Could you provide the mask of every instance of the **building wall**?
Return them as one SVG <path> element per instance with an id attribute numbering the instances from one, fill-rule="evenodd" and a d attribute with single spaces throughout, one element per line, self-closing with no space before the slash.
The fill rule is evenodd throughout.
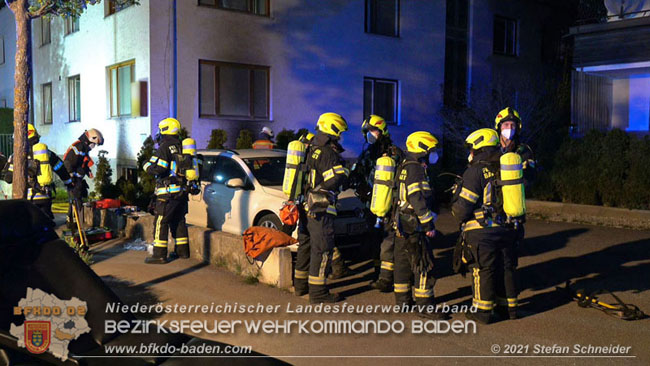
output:
<path id="1" fill-rule="evenodd" d="M 15 61 L 16 39 L 14 15 L 9 8 L 5 6 L 4 8 L 0 9 L 0 36 L 3 40 L 4 46 L 4 64 L 0 59 L 0 103 L 5 99 L 7 107 L 13 108 L 13 98 Z"/>
<path id="2" fill-rule="evenodd" d="M 277 132 L 283 129 L 313 128 L 319 114 L 330 111 L 339 113 L 347 119 L 351 132 L 344 137 L 343 145 L 351 156 L 360 151 L 362 142 L 360 127 L 363 117 L 363 76 L 399 80 L 399 127 L 389 127 L 394 138 L 401 146 L 409 132 L 425 129 L 440 135 L 439 112 L 444 69 L 444 37 L 445 3 L 401 0 L 400 37 L 396 38 L 364 33 L 364 0 L 339 0 L 315 3 L 296 0 L 271 0 L 271 18 L 197 6 L 197 1 L 178 1 L 179 108 L 178 115 L 183 125 L 188 127 L 200 148 L 206 147 L 211 129 L 220 128 L 228 131 L 228 146 L 234 148 L 238 130 L 249 127 L 255 134 L 266 124 Z M 270 66 L 270 93 L 271 121 L 255 122 L 244 120 L 208 119 L 199 117 L 199 97 L 198 68 L 200 59 Z M 168 44 L 166 32 L 152 34 L 152 79 L 163 91 L 167 84 L 155 79 L 168 74 L 159 61 L 169 56 L 161 45 Z M 168 103 L 163 92 L 152 91 L 152 104 L 163 110 Z M 167 22 L 168 16 L 153 17 L 154 10 L 152 6 L 152 28 L 165 28 L 154 24 Z M 165 16 L 170 9 L 166 8 L 155 10 Z M 151 0 L 157 4 L 168 4 L 163 0 Z"/>
<path id="3" fill-rule="evenodd" d="M 86 129 L 97 128 L 104 134 L 105 144 L 94 150 L 90 156 L 96 156 L 100 150 L 106 150 L 114 170 L 119 165 L 135 166 L 135 160 L 143 140 L 150 134 L 150 117 L 110 118 L 108 74 L 107 67 L 124 61 L 135 60 L 134 81 L 150 81 L 149 47 L 149 0 L 140 0 L 141 5 L 128 7 L 117 13 L 104 17 L 105 2 L 89 7 L 80 19 L 80 31 L 64 36 L 64 20 L 57 17 L 51 20 L 51 43 L 41 46 L 40 19 L 32 22 L 33 30 L 32 37 L 34 52 L 34 113 L 35 125 L 42 137 L 42 141 L 59 154 L 63 154 L 69 145 L 77 139 Z M 80 75 L 81 85 L 81 122 L 69 122 L 67 77 Z M 43 100 L 42 83 L 52 82 L 53 106 L 53 124 L 43 124 Z"/>

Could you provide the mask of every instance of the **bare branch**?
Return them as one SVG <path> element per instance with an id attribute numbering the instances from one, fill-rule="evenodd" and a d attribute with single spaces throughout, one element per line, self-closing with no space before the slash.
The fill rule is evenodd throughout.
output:
<path id="1" fill-rule="evenodd" d="M 38 18 L 45 15 L 50 13 L 54 7 L 54 3 L 51 1 L 49 1 L 45 3 L 38 9 L 33 11 L 29 11 L 29 17 L 32 19 Z"/>

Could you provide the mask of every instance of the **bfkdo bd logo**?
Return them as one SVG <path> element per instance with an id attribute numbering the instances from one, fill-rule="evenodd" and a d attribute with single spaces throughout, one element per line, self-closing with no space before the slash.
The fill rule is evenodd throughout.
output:
<path id="1" fill-rule="evenodd" d="M 25 346 L 29 352 L 37 354 L 44 353 L 49 348 L 51 337 L 51 325 L 50 321 L 24 321 Z"/>

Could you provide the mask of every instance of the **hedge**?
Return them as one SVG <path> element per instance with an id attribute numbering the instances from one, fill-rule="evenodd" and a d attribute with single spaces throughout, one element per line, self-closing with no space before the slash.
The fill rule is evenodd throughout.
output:
<path id="1" fill-rule="evenodd" d="M 13 134 L 13 109 L 9 108 L 0 108 L 0 134 Z"/>
<path id="2" fill-rule="evenodd" d="M 581 204 L 599 205 L 637 209 L 650 209 L 650 170 L 646 161 L 650 155 L 650 137 L 646 136 L 641 138 L 625 133 L 617 128 L 606 133 L 595 131 L 591 131 L 581 138 L 566 138 L 557 150 L 551 168 L 541 166 L 538 177 L 531 190 L 531 196 L 535 198 Z"/>

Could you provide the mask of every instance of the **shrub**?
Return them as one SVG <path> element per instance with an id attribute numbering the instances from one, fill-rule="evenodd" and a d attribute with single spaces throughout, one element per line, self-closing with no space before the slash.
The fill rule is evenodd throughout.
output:
<path id="1" fill-rule="evenodd" d="M 107 153 L 107 151 L 103 150 L 99 152 L 99 157 L 96 169 L 96 174 L 94 179 L 94 183 L 95 191 L 99 193 L 100 198 L 117 198 L 120 194 L 119 188 L 111 182 L 112 170 L 108 161 L 105 156 Z"/>
<path id="2" fill-rule="evenodd" d="M 244 129 L 240 130 L 239 135 L 236 141 L 236 149 L 248 149 L 252 148 L 253 140 L 253 136 L 251 131 L 247 129 Z"/>
<path id="3" fill-rule="evenodd" d="M 227 140 L 227 134 L 225 130 L 221 129 L 214 129 L 211 131 L 211 135 L 207 146 L 208 149 L 225 149 L 224 145 Z"/>
<path id="4" fill-rule="evenodd" d="M 13 134 L 13 109 L 9 108 L 0 108 L 0 134 Z"/>
<path id="5" fill-rule="evenodd" d="M 282 131 L 281 131 L 277 134 L 275 147 L 278 149 L 287 150 L 288 144 L 292 141 L 293 141 L 297 138 L 296 133 L 292 130 L 283 129 Z"/>

